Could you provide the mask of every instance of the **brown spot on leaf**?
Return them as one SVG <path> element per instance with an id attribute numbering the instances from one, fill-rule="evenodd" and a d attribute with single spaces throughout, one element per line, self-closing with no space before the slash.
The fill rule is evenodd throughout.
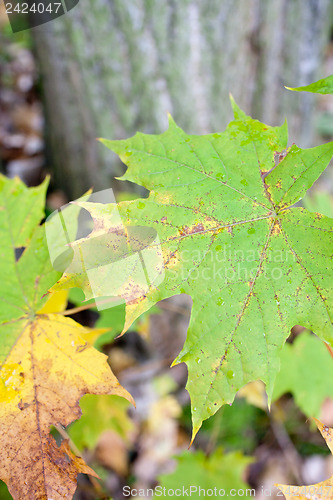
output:
<path id="1" fill-rule="evenodd" d="M 276 219 L 274 222 L 273 230 L 272 231 L 272 235 L 275 235 L 280 234 L 281 230 L 281 227 L 279 221 Z"/>
<path id="2" fill-rule="evenodd" d="M 88 348 L 88 344 L 86 342 L 86 344 L 78 346 L 76 349 L 76 352 L 82 352 L 86 349 Z"/>
<path id="3" fill-rule="evenodd" d="M 188 226 L 181 226 L 183 227 L 178 230 L 180 235 L 182 236 L 186 236 L 184 235 L 188 234 L 189 229 Z"/>
<path id="4" fill-rule="evenodd" d="M 204 231 L 204 227 L 202 223 L 199 223 L 197 224 L 191 228 L 191 234 L 195 234 L 195 233 Z"/>
<path id="5" fill-rule="evenodd" d="M 182 227 L 179 231 L 180 235 L 182 236 L 194 234 L 199 232 L 203 232 L 205 229 L 203 224 L 202 223 L 198 223 L 190 227 L 186 226 L 182 226 Z"/>

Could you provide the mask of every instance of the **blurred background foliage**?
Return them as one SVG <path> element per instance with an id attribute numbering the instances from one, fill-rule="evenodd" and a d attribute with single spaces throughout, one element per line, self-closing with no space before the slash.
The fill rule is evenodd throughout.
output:
<path id="1" fill-rule="evenodd" d="M 222 131 L 233 116 L 227 95 L 231 92 L 242 109 L 252 116 L 273 125 L 280 125 L 287 117 L 291 140 L 301 147 L 308 147 L 318 142 L 318 133 L 327 139 L 332 133 L 332 105 L 329 98 L 319 98 L 307 93 L 286 92 L 284 85 L 293 86 L 306 85 L 333 71 L 331 38 L 333 19 L 333 3 L 329 0 L 185 0 L 181 2 L 162 0 L 158 2 L 139 0 L 96 0 L 92 3 L 83 2 L 67 14 L 48 24 L 14 34 L 10 30 L 3 3 L 0 8 L 1 38 L 0 56 L 2 97 L 0 103 L 4 116 L 0 126 L 0 143 L 3 168 L 8 173 L 23 172 L 27 179 L 36 178 L 43 167 L 51 171 L 54 186 L 63 190 L 71 200 L 79 196 L 92 186 L 98 191 L 109 185 L 119 190 L 136 190 L 134 185 L 114 182 L 113 177 L 124 170 L 116 156 L 96 141 L 96 137 L 124 138 L 138 131 L 156 133 L 167 129 L 167 111 L 187 133 L 204 133 Z"/>
<path id="2" fill-rule="evenodd" d="M 125 138 L 139 130 L 154 133 L 164 131 L 167 125 L 167 111 L 189 134 L 221 131 L 232 117 L 227 93 L 232 92 L 237 102 L 247 113 L 272 125 L 278 125 L 288 118 L 290 141 L 302 147 L 310 147 L 333 138 L 333 97 L 288 92 L 283 86 L 305 85 L 333 72 L 333 4 L 328 0 L 162 0 L 158 2 L 139 0 L 96 0 L 87 3 L 83 1 L 71 12 L 47 25 L 13 34 L 1 2 L 0 9 L 0 170 L 10 177 L 18 175 L 29 185 L 37 185 L 48 172 L 52 180 L 45 210 L 49 213 L 86 192 L 92 186 L 96 190 L 112 187 L 118 200 L 131 199 L 146 192 L 134 185 L 113 180 L 125 169 L 113 154 L 96 141 L 96 137 Z M 72 446 L 100 475 L 101 481 L 81 477 L 75 498 L 81 500 L 123 498 L 122 487 L 152 488 L 159 484 L 171 488 L 184 484 L 196 484 L 210 488 L 256 488 L 256 498 L 265 498 L 262 488 L 267 488 L 275 499 L 274 483 L 308 484 L 321 481 L 333 474 L 333 458 L 308 416 L 317 416 L 333 427 L 332 355 L 311 332 L 295 326 L 281 355 L 281 371 L 277 380 L 270 413 L 268 409 L 263 383 L 255 382 L 241 390 L 233 405 L 224 407 L 210 420 L 206 421 L 190 450 L 191 422 L 189 398 L 185 388 L 187 374 L 185 365 L 169 367 L 184 343 L 192 300 L 184 295 L 165 300 L 140 318 L 124 337 L 118 338 L 124 322 L 124 304 L 97 313 L 97 309 L 79 310 L 83 297 L 75 288 L 64 300 L 64 306 L 73 310 L 72 317 L 87 327 L 86 338 L 107 355 L 114 373 L 135 398 L 137 409 L 115 396 L 86 396 L 81 400 L 82 418 L 67 429 L 52 429 L 57 439 L 70 438 Z M 331 166 L 303 201 L 306 208 L 333 217 L 333 176 Z M 0 499 L 10 498 L 5 486 L 0 483 Z"/>

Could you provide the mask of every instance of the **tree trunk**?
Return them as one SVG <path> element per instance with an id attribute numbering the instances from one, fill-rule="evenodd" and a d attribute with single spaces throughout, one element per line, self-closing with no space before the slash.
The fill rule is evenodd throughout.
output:
<path id="1" fill-rule="evenodd" d="M 54 169 L 56 182 L 64 187 L 72 200 L 93 185 L 96 191 L 113 185 L 112 177 L 124 171 L 114 155 L 96 141 L 96 137 L 125 138 L 137 131 L 156 133 L 167 129 L 167 111 L 172 114 L 177 123 L 189 133 L 205 133 L 223 130 L 232 116 L 228 95 L 231 91 L 237 102 L 247 113 L 272 125 L 279 125 L 288 117 L 291 140 L 304 147 L 312 144 L 313 96 L 305 93 L 293 93 L 284 89 L 284 85 L 294 86 L 307 84 L 321 77 L 321 62 L 329 34 L 332 6 L 330 0 L 167 0 L 95 0 L 91 2 L 83 0 L 72 11 L 48 24 L 33 29 L 37 55 L 40 63 L 45 99 L 51 165 Z"/>

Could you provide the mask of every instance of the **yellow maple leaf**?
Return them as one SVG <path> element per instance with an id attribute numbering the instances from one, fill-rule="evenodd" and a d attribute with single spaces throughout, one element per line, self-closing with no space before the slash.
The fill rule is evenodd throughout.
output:
<path id="1" fill-rule="evenodd" d="M 18 499 L 49 499 L 58 500 L 72 497 L 76 487 L 76 476 L 80 472 L 96 475 L 81 459 L 72 455 L 65 441 L 59 448 L 50 433 L 50 427 L 58 423 L 65 426 L 80 417 L 81 411 L 78 402 L 81 396 L 87 393 L 120 395 L 132 401 L 130 395 L 120 385 L 107 364 L 107 357 L 90 346 L 80 335 L 85 329 L 71 319 L 57 314 L 37 315 L 34 320 L 23 319 L 21 326 L 22 330 L 18 340 L 11 350 L 0 370 L 0 453 L 2 458 L 0 466 L 0 476 L 5 481 L 12 496 Z"/>
<path id="2" fill-rule="evenodd" d="M 333 475 L 330 478 L 317 484 L 305 486 L 298 486 L 275 484 L 275 486 L 281 490 L 287 500 L 304 500 L 308 499 L 313 500 L 333 500 Z M 333 455 L 333 429 L 326 426 L 315 418 L 313 419 L 326 442 Z"/>

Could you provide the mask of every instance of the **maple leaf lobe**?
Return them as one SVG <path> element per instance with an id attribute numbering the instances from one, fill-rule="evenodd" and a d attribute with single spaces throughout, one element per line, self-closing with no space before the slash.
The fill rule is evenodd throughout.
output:
<path id="1" fill-rule="evenodd" d="M 331 286 L 332 220 L 327 217 L 320 218 L 304 209 L 291 207 L 303 196 L 327 165 L 333 153 L 333 143 L 305 150 L 293 145 L 287 149 L 287 124 L 277 127 L 270 127 L 245 115 L 232 100 L 235 118 L 223 133 L 201 136 L 187 135 L 170 119 L 168 131 L 158 135 L 138 134 L 124 141 L 101 141 L 120 156 L 128 168 L 122 179 L 140 184 L 150 191 L 148 199 L 119 203 L 117 210 L 124 227 L 147 226 L 156 229 L 163 258 L 163 280 L 152 280 L 147 290 L 133 298 L 128 291 L 135 284 L 130 279 L 119 295 L 127 302 L 125 331 L 136 318 L 158 301 L 179 293 L 187 293 L 193 298 L 193 305 L 187 339 L 181 352 L 173 363 L 187 362 L 189 374 L 187 387 L 191 395 L 194 433 L 198 431 L 203 420 L 214 414 L 221 405 L 232 402 L 238 389 L 253 380 L 263 379 L 270 401 L 276 374 L 279 368 L 279 353 L 292 327 L 297 324 L 310 328 L 328 342 L 333 342 L 332 312 L 333 302 Z M 81 286 L 89 299 L 92 291 L 84 277 L 68 272 L 63 277 L 58 287 Z M 105 219 L 110 228 L 115 207 L 85 204 L 94 220 Z"/>

